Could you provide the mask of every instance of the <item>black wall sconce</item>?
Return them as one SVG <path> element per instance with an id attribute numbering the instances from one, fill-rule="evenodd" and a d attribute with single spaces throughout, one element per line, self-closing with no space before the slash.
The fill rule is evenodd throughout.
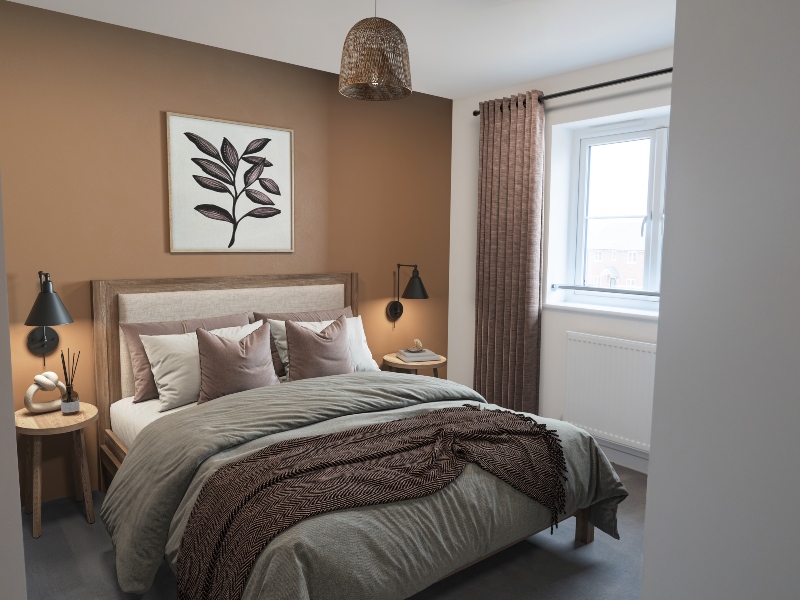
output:
<path id="1" fill-rule="evenodd" d="M 400 300 L 400 267 L 413 267 L 413 271 L 401 298 L 410 299 L 428 299 L 429 296 L 425 288 L 419 275 L 418 266 L 409 264 L 401 264 L 397 263 L 397 300 L 393 300 L 388 304 L 386 309 L 387 317 L 393 323 L 401 317 L 403 313 L 403 306 Z"/>
<path id="2" fill-rule="evenodd" d="M 73 320 L 58 295 L 53 288 L 53 284 L 50 278 L 50 274 L 39 271 L 40 291 L 26 320 L 24 325 L 36 327 L 30 331 L 27 340 L 27 347 L 32 354 L 42 357 L 46 366 L 46 356 L 54 351 L 58 347 L 59 335 L 49 326 L 71 324 Z"/>

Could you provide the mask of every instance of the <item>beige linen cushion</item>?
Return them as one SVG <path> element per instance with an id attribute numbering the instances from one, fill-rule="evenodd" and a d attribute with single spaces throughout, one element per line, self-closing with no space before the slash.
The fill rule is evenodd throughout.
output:
<path id="1" fill-rule="evenodd" d="M 361 317 L 346 318 L 349 348 L 355 372 L 366 371 L 380 371 L 379 366 L 374 360 L 368 346 Z M 286 321 L 268 320 L 272 339 L 277 349 L 286 372 L 291 368 L 291 358 L 288 353 L 286 335 Z M 319 332 L 331 324 L 333 320 L 314 322 L 294 322 L 308 329 Z"/>
<path id="2" fill-rule="evenodd" d="M 267 322 L 239 341 L 223 338 L 200 328 L 196 331 L 199 351 L 201 380 L 198 404 L 238 392 L 263 387 L 279 384 L 279 380 L 274 370 L 270 347 L 270 327 Z"/>
<path id="3" fill-rule="evenodd" d="M 159 394 L 159 411 L 161 412 L 198 401 L 200 390 L 200 366 L 198 345 L 196 332 L 182 334 L 153 336 L 140 336 L 149 360 Z M 259 321 L 245 326 L 215 329 L 210 332 L 219 336 L 239 341 L 260 327 L 263 323 Z"/>
<path id="4" fill-rule="evenodd" d="M 232 315 L 188 320 L 157 322 L 133 323 L 120 323 L 129 351 L 134 379 L 134 403 L 159 398 L 158 391 L 146 352 L 139 336 L 144 335 L 154 336 L 187 333 L 196 331 L 199 327 L 208 330 L 238 326 L 243 326 L 249 324 L 248 313 Z"/>
<path id="5" fill-rule="evenodd" d="M 291 321 L 286 322 L 288 352 L 291 357 L 291 364 L 288 376 L 290 381 L 295 381 L 310 378 L 349 373 L 354 372 L 349 346 L 346 320 L 345 316 L 341 316 L 318 333 Z"/>
<path id="6" fill-rule="evenodd" d="M 254 313 L 254 320 L 260 320 L 267 322 L 268 319 L 280 321 L 309 322 L 332 321 L 341 316 L 349 317 L 353 316 L 351 306 L 343 308 L 337 308 L 319 311 L 299 312 L 267 313 L 262 313 L 258 312 Z M 271 341 L 271 348 L 274 366 L 276 374 L 280 377 L 286 375 L 286 371 L 273 338 Z"/>

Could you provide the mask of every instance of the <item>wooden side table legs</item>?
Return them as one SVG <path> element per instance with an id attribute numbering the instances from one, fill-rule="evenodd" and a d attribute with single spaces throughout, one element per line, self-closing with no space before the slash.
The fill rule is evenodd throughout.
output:
<path id="1" fill-rule="evenodd" d="M 39 538 L 41 534 L 41 474 L 42 436 L 29 436 L 32 438 L 29 443 L 29 456 L 31 459 L 29 481 L 30 484 L 27 491 L 26 513 L 33 513 L 33 517 L 32 534 L 34 538 Z"/>
<path id="2" fill-rule="evenodd" d="M 42 475 L 41 461 L 42 455 L 42 436 L 29 435 L 27 445 L 26 458 L 27 465 L 25 499 L 25 514 L 33 514 L 32 534 L 34 538 L 39 538 L 41 534 L 41 505 L 42 495 L 41 491 Z M 87 522 L 91 524 L 95 521 L 84 435 L 82 430 L 72 431 L 73 451 L 73 470 L 75 486 L 75 501 L 83 501 L 85 506 Z"/>
<path id="3" fill-rule="evenodd" d="M 85 439 L 83 429 L 72 432 L 73 442 L 73 446 L 74 472 L 76 487 L 75 495 L 77 500 L 83 499 L 85 506 L 87 522 L 92 524 L 95 520 L 89 475 L 88 464 L 85 448 Z M 77 486 L 80 481 L 80 488 Z"/>
<path id="4" fill-rule="evenodd" d="M 81 476 L 80 445 L 80 441 L 78 435 L 79 431 L 74 431 L 71 436 L 72 440 L 72 466 L 74 486 L 74 493 L 75 501 L 80 502 L 84 500 L 82 477 Z"/>
<path id="5" fill-rule="evenodd" d="M 33 438 L 29 436 L 25 438 L 26 459 L 25 466 L 25 514 L 31 514 L 33 509 L 32 493 L 33 485 Z"/>
<path id="6" fill-rule="evenodd" d="M 433 368 L 434 377 L 439 378 L 438 368 Z"/>

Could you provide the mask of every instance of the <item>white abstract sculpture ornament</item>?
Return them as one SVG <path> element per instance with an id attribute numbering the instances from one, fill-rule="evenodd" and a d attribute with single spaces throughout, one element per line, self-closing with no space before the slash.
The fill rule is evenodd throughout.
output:
<path id="1" fill-rule="evenodd" d="M 413 340 L 414 344 L 413 346 L 406 349 L 407 352 L 418 353 L 424 351 L 424 348 L 422 343 L 419 339 L 415 339 Z"/>
<path id="2" fill-rule="evenodd" d="M 60 409 L 62 400 L 66 395 L 67 390 L 65 384 L 60 381 L 57 374 L 53 372 L 45 372 L 34 377 L 34 383 L 28 389 L 24 398 L 24 404 L 26 409 L 33 414 L 38 414 L 50 412 Z M 41 390 L 48 391 L 52 391 L 56 389 L 60 391 L 61 397 L 47 402 L 34 402 L 33 399 L 36 393 Z"/>

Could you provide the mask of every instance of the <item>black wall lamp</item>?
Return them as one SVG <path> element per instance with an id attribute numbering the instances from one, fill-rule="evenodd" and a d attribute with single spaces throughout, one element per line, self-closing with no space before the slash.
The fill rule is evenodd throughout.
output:
<path id="1" fill-rule="evenodd" d="M 428 299 L 429 296 L 425 288 L 419 275 L 418 266 L 409 264 L 401 264 L 397 263 L 397 299 L 390 302 L 387 306 L 386 312 L 389 320 L 394 322 L 402 316 L 403 312 L 403 306 L 400 300 L 400 267 L 413 267 L 413 271 L 401 298 L 410 299 Z"/>
<path id="2" fill-rule="evenodd" d="M 39 271 L 40 291 L 26 320 L 24 325 L 36 327 L 29 334 L 27 338 L 27 347 L 34 355 L 43 357 L 46 366 L 46 355 L 52 353 L 57 348 L 59 340 L 58 334 L 49 326 L 71 324 L 73 320 L 58 295 L 53 288 L 53 284 L 50 278 L 50 274 Z"/>

